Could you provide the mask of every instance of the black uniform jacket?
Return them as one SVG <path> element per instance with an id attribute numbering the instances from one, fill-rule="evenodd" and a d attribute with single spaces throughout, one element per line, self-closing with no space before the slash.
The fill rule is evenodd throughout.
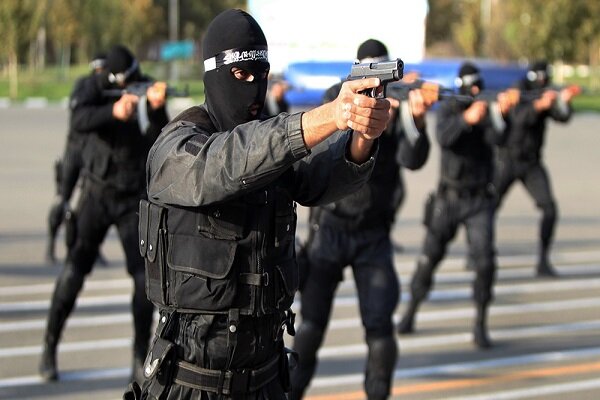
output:
<path id="1" fill-rule="evenodd" d="M 141 132 L 136 117 L 124 122 L 115 119 L 112 114 L 112 107 L 119 97 L 109 97 L 104 94 L 100 75 L 93 75 L 83 79 L 81 86 L 71 97 L 71 129 L 88 136 L 84 157 L 85 168 L 84 173 L 91 181 L 100 185 L 111 188 L 123 193 L 143 193 L 145 189 L 145 166 L 148 152 L 162 128 L 168 123 L 168 119 L 165 107 L 155 110 L 148 106 L 148 116 L 151 124 L 146 132 Z M 142 77 L 139 81 L 150 81 L 149 77 Z"/>

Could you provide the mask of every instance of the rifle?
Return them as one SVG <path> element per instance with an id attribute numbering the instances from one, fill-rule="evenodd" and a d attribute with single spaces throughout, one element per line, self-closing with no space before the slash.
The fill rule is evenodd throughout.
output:
<path id="1" fill-rule="evenodd" d="M 422 80 L 415 80 L 414 82 L 408 83 L 397 82 L 388 87 L 388 96 L 397 100 L 402 101 L 408 100 L 409 93 L 411 90 L 420 89 L 426 102 L 433 103 L 446 99 L 453 98 L 464 101 L 472 101 L 472 96 L 458 94 L 453 90 L 442 86 L 436 83 Z"/>
<path id="2" fill-rule="evenodd" d="M 385 98 L 388 84 L 394 81 L 399 81 L 403 76 L 404 62 L 399 58 L 393 61 L 390 61 L 374 63 L 368 63 L 354 64 L 351 69 L 351 73 L 348 80 L 354 80 L 368 78 L 379 78 L 381 83 L 380 87 L 368 89 L 362 92 L 364 94 L 370 97 L 377 98 Z M 382 90 L 377 89 L 382 88 Z"/>
<path id="3" fill-rule="evenodd" d="M 142 134 L 145 134 L 150 124 L 148 116 L 146 91 L 156 82 L 147 81 L 149 82 L 134 82 L 121 89 L 111 89 L 103 90 L 103 95 L 107 97 L 120 97 L 125 94 L 131 94 L 139 97 L 139 100 L 137 104 L 137 118 L 139 127 Z M 181 91 L 174 87 L 167 86 L 166 91 L 166 97 L 189 97 L 189 91 L 187 85 L 183 91 Z"/>
<path id="4" fill-rule="evenodd" d="M 526 90 L 521 90 L 520 100 L 524 102 L 537 100 L 537 99 L 541 98 L 544 93 L 548 91 L 552 91 L 561 92 L 562 90 L 566 90 L 574 96 L 580 95 L 583 91 L 581 86 L 572 84 L 574 85 L 560 86 L 553 85 L 536 89 Z"/>

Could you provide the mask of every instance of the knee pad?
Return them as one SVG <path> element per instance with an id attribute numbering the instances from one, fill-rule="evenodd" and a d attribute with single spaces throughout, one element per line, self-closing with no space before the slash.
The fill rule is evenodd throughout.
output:
<path id="1" fill-rule="evenodd" d="M 558 212 L 556 205 L 557 204 L 553 202 L 545 204 L 539 205 L 538 204 L 538 208 L 543 212 L 544 218 L 549 219 L 556 219 Z"/>
<path id="2" fill-rule="evenodd" d="M 417 268 L 414 273 L 410 283 L 411 290 L 411 294 L 415 300 L 419 301 L 425 298 L 433 283 L 433 270 L 434 266 L 431 259 L 426 255 L 422 254 L 419 258 L 417 264 Z"/>
<path id="3" fill-rule="evenodd" d="M 91 271 L 97 257 L 98 248 L 90 243 L 81 239 L 77 239 L 69 249 L 68 256 L 69 261 L 78 271 L 84 275 L 87 275 Z"/>
<path id="4" fill-rule="evenodd" d="M 303 364 L 307 361 L 310 363 L 316 356 L 316 354 L 322 342 L 324 335 L 324 328 L 319 327 L 318 325 L 308 320 L 302 322 L 296 333 L 294 340 L 294 350 L 298 353 L 300 358 L 299 363 Z"/>

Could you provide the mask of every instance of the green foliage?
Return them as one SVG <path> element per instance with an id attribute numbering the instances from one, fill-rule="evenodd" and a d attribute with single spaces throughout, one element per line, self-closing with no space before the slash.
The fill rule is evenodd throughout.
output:
<path id="1" fill-rule="evenodd" d="M 20 72 L 20 88 L 18 97 L 14 98 L 17 102 L 22 101 L 29 97 L 42 97 L 46 98 L 51 102 L 59 102 L 68 97 L 72 89 L 76 79 L 89 73 L 89 67 L 87 63 L 85 64 L 77 65 L 70 68 L 67 75 L 63 75 L 62 71 L 60 67 L 49 67 L 39 72 L 31 71 L 23 68 Z M 198 79 L 186 79 L 179 82 L 168 83 L 182 90 L 187 86 L 191 97 L 197 102 L 201 103 L 204 97 L 203 90 L 203 83 L 198 74 Z M 164 72 L 166 68 L 162 63 L 142 63 L 142 70 L 158 80 L 166 80 L 166 75 Z M 9 97 L 9 84 L 8 79 L 0 75 L 0 98 Z"/>
<path id="2" fill-rule="evenodd" d="M 550 61 L 561 60 L 568 62 L 590 63 L 594 52 L 599 53 L 600 47 L 600 1 L 593 0 L 429 0 L 430 10 L 428 21 L 427 33 L 434 35 L 426 40 L 429 46 L 438 41 L 450 41 L 458 45 L 462 52 L 457 56 L 484 57 L 509 60 L 524 59 L 528 60 L 544 58 Z M 491 9 L 489 18 L 482 12 L 487 6 Z"/>

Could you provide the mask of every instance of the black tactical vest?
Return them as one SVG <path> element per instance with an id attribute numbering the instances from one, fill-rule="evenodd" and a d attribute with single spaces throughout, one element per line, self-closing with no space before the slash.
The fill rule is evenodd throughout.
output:
<path id="1" fill-rule="evenodd" d="M 298 285 L 298 272 L 295 257 L 294 243 L 296 224 L 296 205 L 280 180 L 286 180 L 287 173 L 278 180 L 260 190 L 223 203 L 207 206 L 191 208 L 161 205 L 142 200 L 140 204 L 139 249 L 146 262 L 146 290 L 148 298 L 159 307 L 194 313 L 227 314 L 230 309 L 239 309 L 241 315 L 261 316 L 286 311 L 292 304 Z"/>

